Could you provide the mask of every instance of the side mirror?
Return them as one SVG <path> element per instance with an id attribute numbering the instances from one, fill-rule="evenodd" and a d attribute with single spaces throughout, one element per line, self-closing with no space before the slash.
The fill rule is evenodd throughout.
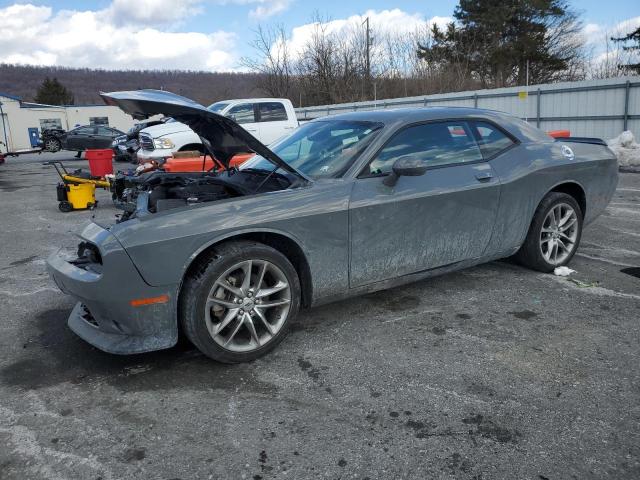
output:
<path id="1" fill-rule="evenodd" d="M 392 166 L 392 173 L 383 180 L 384 185 L 391 187 L 395 185 L 400 176 L 420 176 L 426 173 L 428 166 L 426 161 L 410 156 L 404 156 L 397 159 Z"/>

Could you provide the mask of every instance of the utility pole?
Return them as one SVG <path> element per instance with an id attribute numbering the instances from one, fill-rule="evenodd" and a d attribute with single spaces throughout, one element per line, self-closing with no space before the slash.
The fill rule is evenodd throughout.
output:
<path id="1" fill-rule="evenodd" d="M 529 99 L 528 101 L 529 93 L 529 59 L 527 59 L 526 62 L 526 94 L 527 96 L 525 106 L 525 121 L 528 121 L 528 109 Z"/>
<path id="2" fill-rule="evenodd" d="M 371 44 L 370 27 L 369 18 L 368 16 L 362 24 L 367 26 L 365 30 L 366 34 L 366 52 L 365 61 L 366 79 L 365 78 L 367 95 L 370 91 L 371 80 L 370 57 L 370 48 Z"/>

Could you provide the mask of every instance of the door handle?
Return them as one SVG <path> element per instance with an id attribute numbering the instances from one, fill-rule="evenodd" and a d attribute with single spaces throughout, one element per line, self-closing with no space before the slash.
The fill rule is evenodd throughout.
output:
<path id="1" fill-rule="evenodd" d="M 475 175 L 475 178 L 479 181 L 483 182 L 485 181 L 489 181 L 492 177 L 493 179 L 493 174 L 490 172 L 480 172 Z"/>

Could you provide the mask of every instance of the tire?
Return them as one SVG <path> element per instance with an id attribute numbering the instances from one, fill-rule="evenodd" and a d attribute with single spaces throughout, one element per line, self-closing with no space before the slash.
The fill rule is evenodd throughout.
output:
<path id="1" fill-rule="evenodd" d="M 179 302 L 179 316 L 185 335 L 201 352 L 214 360 L 225 363 L 237 363 L 251 361 L 271 351 L 284 339 L 299 310 L 301 293 L 297 272 L 288 259 L 278 251 L 261 243 L 248 241 L 236 241 L 221 244 L 197 265 L 187 277 L 182 287 Z M 247 271 L 251 272 L 249 286 L 244 283 Z M 262 272 L 262 282 L 258 284 Z"/>
<path id="2" fill-rule="evenodd" d="M 57 152 L 61 150 L 61 143 L 58 139 L 52 138 L 48 138 L 50 139 L 45 140 L 44 144 L 45 148 L 45 151 L 53 153 Z"/>
<path id="3" fill-rule="evenodd" d="M 58 206 L 60 211 L 66 213 L 71 212 L 73 209 L 73 207 L 71 203 L 67 201 L 61 201 Z"/>
<path id="4" fill-rule="evenodd" d="M 583 223 L 583 212 L 576 200 L 568 194 L 559 192 L 550 192 L 542 200 L 536 210 L 524 243 L 514 257 L 520 264 L 538 271 L 547 273 L 551 272 L 557 267 L 568 264 L 577 250 L 581 238 Z M 568 216 L 569 208 L 576 214 L 562 223 L 562 219 Z M 553 218 L 559 213 L 561 218 L 553 226 Z M 553 244 L 556 244 L 554 258 Z M 550 217 L 553 209 L 554 217 Z M 567 247 L 566 252 L 561 245 Z"/>

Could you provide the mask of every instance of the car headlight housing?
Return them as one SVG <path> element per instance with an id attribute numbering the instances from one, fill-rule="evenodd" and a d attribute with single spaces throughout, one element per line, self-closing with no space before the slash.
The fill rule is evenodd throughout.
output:
<path id="1" fill-rule="evenodd" d="M 174 144 L 170 139 L 166 138 L 158 138 L 153 140 L 155 149 L 170 149 L 174 148 Z"/>

